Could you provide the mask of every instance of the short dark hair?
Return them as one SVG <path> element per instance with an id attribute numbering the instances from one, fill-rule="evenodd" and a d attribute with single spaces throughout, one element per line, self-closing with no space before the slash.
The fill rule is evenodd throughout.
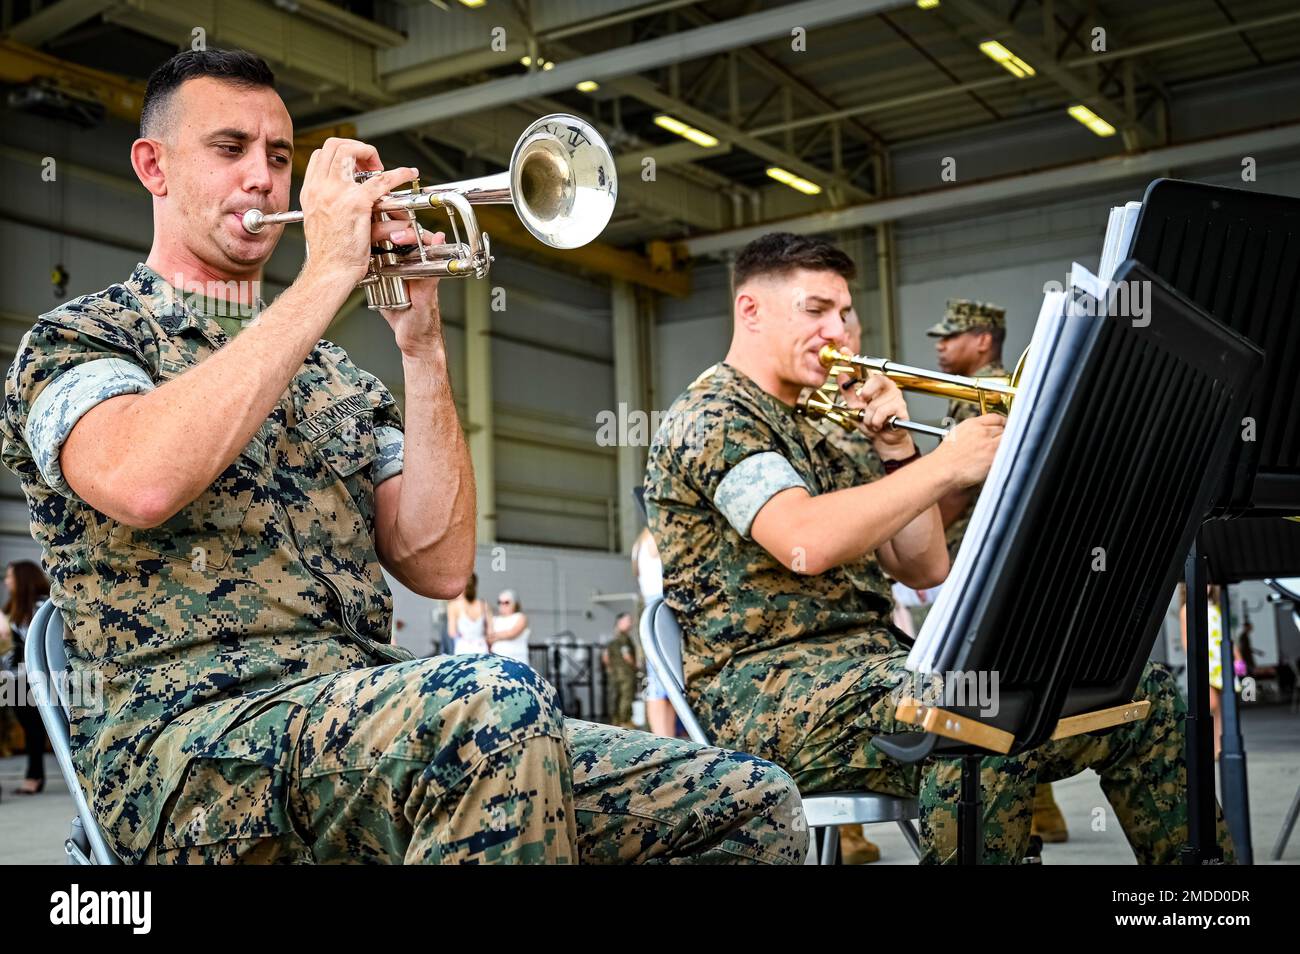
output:
<path id="1" fill-rule="evenodd" d="M 153 71 L 148 80 L 141 113 L 140 132 L 142 137 L 156 137 L 166 119 L 167 107 L 175 91 L 187 80 L 205 77 L 211 77 L 244 88 L 274 87 L 274 74 L 265 61 L 255 54 L 242 50 L 185 50 L 173 56 Z"/>
<path id="2" fill-rule="evenodd" d="M 750 279 L 760 275 L 785 273 L 798 269 L 833 271 L 850 281 L 857 274 L 853 259 L 832 243 L 819 238 L 784 232 L 766 233 L 743 247 L 735 259 L 733 274 L 733 292 Z"/>

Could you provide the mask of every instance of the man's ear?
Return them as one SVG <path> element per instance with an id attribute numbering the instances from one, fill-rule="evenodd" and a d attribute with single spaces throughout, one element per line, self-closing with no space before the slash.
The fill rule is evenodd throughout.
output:
<path id="1" fill-rule="evenodd" d="M 162 197 L 167 194 L 166 179 L 163 167 L 165 159 L 165 147 L 160 141 L 141 137 L 133 143 L 131 151 L 131 164 L 138 178 L 148 191 L 155 197 Z"/>
<path id="2" fill-rule="evenodd" d="M 737 292 L 734 304 L 734 312 L 737 322 L 749 332 L 756 332 L 759 328 L 760 323 L 759 316 L 759 304 L 752 291 L 743 289 Z"/>

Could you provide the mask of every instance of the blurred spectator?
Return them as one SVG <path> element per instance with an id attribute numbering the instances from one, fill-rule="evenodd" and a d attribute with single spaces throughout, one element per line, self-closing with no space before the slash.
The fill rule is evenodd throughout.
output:
<path id="1" fill-rule="evenodd" d="M 633 568 L 643 604 L 648 605 L 663 594 L 663 581 L 662 564 L 657 547 L 649 529 L 645 527 L 633 545 L 632 554 Z M 647 682 L 645 694 L 646 715 L 649 731 L 661 736 L 674 737 L 678 736 L 678 721 L 667 692 L 653 667 L 647 663 L 646 668 Z"/>
<path id="2" fill-rule="evenodd" d="M 490 653 L 486 635 L 490 626 L 491 616 L 487 603 L 477 596 L 477 574 L 472 574 L 463 594 L 452 601 L 448 607 L 448 628 L 453 640 L 453 654 Z"/>
<path id="3" fill-rule="evenodd" d="M 434 607 L 431 612 L 432 631 L 431 638 L 431 655 L 449 655 L 453 653 L 454 647 L 448 626 L 449 620 L 449 601 L 441 600 L 434 600 Z"/>
<path id="4" fill-rule="evenodd" d="M 1234 646 L 1234 665 L 1238 676 L 1249 676 L 1256 679 L 1268 679 L 1277 678 L 1279 668 L 1271 666 L 1259 666 L 1256 661 L 1259 651 L 1254 649 L 1250 638 L 1253 631 L 1253 624 L 1247 615 Z"/>
<path id="5" fill-rule="evenodd" d="M 37 608 L 48 599 L 49 585 L 39 566 L 31 561 L 23 560 L 10 563 L 5 572 L 5 584 L 8 596 L 0 615 L 0 638 L 7 637 L 13 644 L 13 666 L 17 682 L 17 715 L 24 731 L 27 766 L 24 781 L 13 793 L 21 795 L 33 795 L 42 791 L 45 784 L 44 759 L 46 735 L 39 713 L 26 688 L 24 656 L 28 629 Z"/>
<path id="6" fill-rule="evenodd" d="M 1211 584 L 1207 588 L 1208 604 L 1207 608 L 1209 704 L 1213 720 L 1214 758 L 1218 759 L 1221 751 L 1222 731 L 1221 699 L 1224 681 L 1221 647 L 1222 635 L 1222 620 L 1220 608 L 1220 586 Z M 1183 649 L 1187 651 L 1187 592 L 1185 583 L 1179 583 L 1180 619 Z"/>
<path id="7" fill-rule="evenodd" d="M 611 720 L 614 725 L 632 729 L 632 707 L 636 686 L 637 666 L 631 635 L 633 618 L 631 613 L 623 612 L 616 618 L 614 635 L 603 650 L 601 657 L 612 696 L 612 707 Z"/>
<path id="8" fill-rule="evenodd" d="M 529 639 L 530 631 L 526 617 L 513 590 L 504 590 L 498 595 L 496 615 L 492 616 L 491 633 L 489 640 L 490 651 L 516 660 L 528 664 L 529 660 Z"/>

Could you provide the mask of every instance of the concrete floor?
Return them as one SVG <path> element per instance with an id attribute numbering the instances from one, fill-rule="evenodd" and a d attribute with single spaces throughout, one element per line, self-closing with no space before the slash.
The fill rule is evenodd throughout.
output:
<path id="1" fill-rule="evenodd" d="M 1286 811 L 1300 786 L 1300 714 L 1281 706 L 1247 709 L 1242 722 L 1247 751 L 1252 829 L 1257 864 L 1267 864 Z M 75 809 L 52 756 L 47 756 L 48 781 L 45 792 L 32 798 L 11 795 L 22 776 L 25 761 L 19 758 L 0 759 L 0 786 L 5 791 L 0 806 L 0 864 L 63 864 L 62 844 Z M 1097 777 L 1090 772 L 1054 785 L 1056 797 L 1069 825 L 1070 839 L 1066 844 L 1045 846 L 1044 862 L 1048 864 L 1134 864 L 1134 859 L 1116 819 L 1100 790 Z M 868 835 L 881 846 L 883 864 L 912 864 L 915 859 L 895 825 L 879 825 L 868 828 Z M 1300 864 L 1300 824 L 1281 859 L 1283 864 Z M 1093 830 L 1098 807 L 1104 811 L 1102 830 Z"/>

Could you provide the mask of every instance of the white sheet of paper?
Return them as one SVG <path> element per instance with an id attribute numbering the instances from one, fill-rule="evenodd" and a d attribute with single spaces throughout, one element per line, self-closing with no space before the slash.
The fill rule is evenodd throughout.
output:
<path id="1" fill-rule="evenodd" d="M 1130 201 L 1126 205 L 1112 208 L 1109 217 L 1097 276 L 1104 282 L 1109 282 L 1120 264 L 1129 256 L 1136 224 L 1142 205 L 1140 201 Z"/>

